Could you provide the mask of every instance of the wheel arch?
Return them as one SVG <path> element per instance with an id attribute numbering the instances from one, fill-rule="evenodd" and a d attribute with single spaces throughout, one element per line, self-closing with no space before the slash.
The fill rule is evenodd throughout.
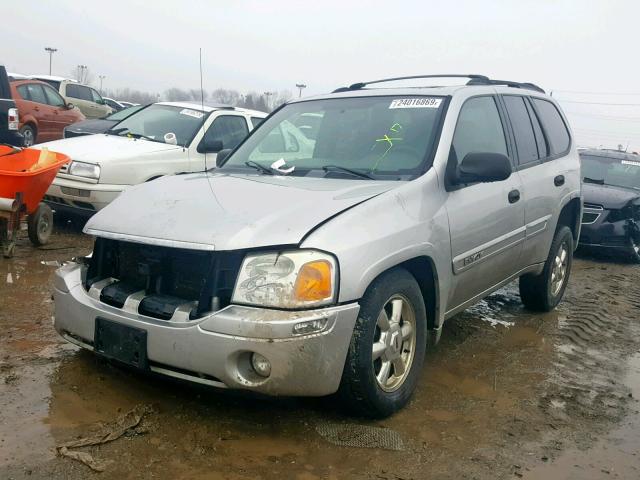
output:
<path id="1" fill-rule="evenodd" d="M 580 233 L 581 219 L 582 203 L 580 197 L 577 197 L 570 200 L 561 208 L 556 227 L 556 233 L 560 227 L 565 226 L 569 227 L 572 232 L 574 241 L 574 246 L 577 246 Z"/>

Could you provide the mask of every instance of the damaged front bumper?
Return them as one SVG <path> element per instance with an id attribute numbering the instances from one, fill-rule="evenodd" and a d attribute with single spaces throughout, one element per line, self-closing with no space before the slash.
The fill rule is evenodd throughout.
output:
<path id="1" fill-rule="evenodd" d="M 72 263 L 62 267 L 56 272 L 54 286 L 55 314 L 54 324 L 56 329 L 66 340 L 89 350 L 94 350 L 95 321 L 99 318 L 146 331 L 148 367 L 152 372 L 218 387 L 250 390 L 270 395 L 321 396 L 333 393 L 338 389 L 350 340 L 359 310 L 357 303 L 306 311 L 283 311 L 233 305 L 193 321 L 186 317 L 180 321 L 158 319 L 139 314 L 135 302 L 127 302 L 122 309 L 102 303 L 94 292 L 85 290 L 82 283 L 84 265 Z M 252 366 L 251 357 L 255 353 L 260 354 L 271 363 L 270 375 L 265 378 L 257 374 Z M 294 335 L 294 326 L 305 322 L 321 326 L 312 334 Z"/>

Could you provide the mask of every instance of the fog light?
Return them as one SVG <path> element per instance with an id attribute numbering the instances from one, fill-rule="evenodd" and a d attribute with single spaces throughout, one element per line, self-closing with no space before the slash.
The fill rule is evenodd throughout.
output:
<path id="1" fill-rule="evenodd" d="M 321 331 L 325 329 L 329 320 L 326 317 L 313 320 L 301 322 L 294 324 L 292 331 L 294 335 L 299 335 L 316 333 Z"/>
<path id="2" fill-rule="evenodd" d="M 252 353 L 251 358 L 251 363 L 254 370 L 257 374 L 265 378 L 270 376 L 271 371 L 271 365 L 269 361 L 262 355 L 258 353 Z"/>

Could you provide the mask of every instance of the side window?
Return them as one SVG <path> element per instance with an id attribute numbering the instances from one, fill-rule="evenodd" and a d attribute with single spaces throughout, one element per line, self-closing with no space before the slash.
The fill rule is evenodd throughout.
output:
<path id="1" fill-rule="evenodd" d="M 92 96 L 92 101 L 96 103 L 102 103 L 102 99 L 103 100 L 101 96 L 96 90 L 92 89 L 90 89 L 90 92 Z"/>
<path id="2" fill-rule="evenodd" d="M 452 148 L 459 164 L 468 153 L 499 153 L 507 156 L 507 149 L 504 131 L 497 107 L 493 97 L 486 96 L 471 98 L 465 102 L 460 112 L 454 135 Z"/>
<path id="3" fill-rule="evenodd" d="M 34 102 L 42 104 L 46 104 L 47 103 L 44 92 L 41 85 L 30 83 L 26 85 L 29 95 L 29 99 Z"/>
<path id="4" fill-rule="evenodd" d="M 518 96 L 507 95 L 503 97 L 507 110 L 511 125 L 512 125 L 515 139 L 518 156 L 518 160 L 520 165 L 538 160 L 540 157 L 531 119 L 528 112 L 524 97 Z"/>
<path id="5" fill-rule="evenodd" d="M 532 101 L 538 112 L 543 127 L 547 137 L 552 155 L 564 153 L 569 148 L 570 142 L 570 137 L 566 126 L 559 112 L 553 103 L 539 98 L 533 98 Z"/>
<path id="6" fill-rule="evenodd" d="M 245 138 L 248 133 L 248 127 L 245 118 L 240 116 L 224 115 L 215 119 L 214 121 L 205 134 L 206 139 L 213 141 L 218 140 L 222 141 L 223 149 L 234 148 Z"/>
<path id="7" fill-rule="evenodd" d="M 252 117 L 251 118 L 251 123 L 254 129 L 264 121 L 264 118 Z"/>
<path id="8" fill-rule="evenodd" d="M 533 127 L 539 154 L 540 158 L 545 158 L 549 156 L 549 151 L 539 120 L 530 103 L 530 101 L 527 101 L 526 104 L 529 115 L 532 122 Z"/>
<path id="9" fill-rule="evenodd" d="M 49 105 L 57 107 L 61 107 L 65 105 L 64 99 L 55 91 L 51 88 L 47 86 L 42 86 Z"/>
<path id="10" fill-rule="evenodd" d="M 77 99 L 89 101 L 93 101 L 91 96 L 90 89 L 86 87 L 80 85 L 72 84 L 66 84 L 66 93 L 68 97 L 76 98 Z"/>
<path id="11" fill-rule="evenodd" d="M 27 85 L 21 85 L 17 87 L 17 90 L 22 99 L 26 100 L 30 100 L 30 98 L 29 93 L 27 89 Z"/>

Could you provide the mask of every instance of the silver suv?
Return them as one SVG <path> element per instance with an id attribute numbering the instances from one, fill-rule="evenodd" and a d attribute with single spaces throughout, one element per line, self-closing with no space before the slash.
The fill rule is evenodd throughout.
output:
<path id="1" fill-rule="evenodd" d="M 274 395 L 321 396 L 338 392 L 349 406 L 365 416 L 386 417 L 406 404 L 416 386 L 424 361 L 426 347 L 438 339 L 445 320 L 517 278 L 523 303 L 532 310 L 548 311 L 560 302 L 566 287 L 579 232 L 582 206 L 578 155 L 565 117 L 556 103 L 535 85 L 493 80 L 479 75 L 454 75 L 469 80 L 459 87 L 379 88 L 378 84 L 396 79 L 356 84 L 328 95 L 294 101 L 273 112 L 238 148 L 218 153 L 217 168 L 205 172 L 167 177 L 130 188 L 88 222 L 84 232 L 97 236 L 92 257 L 60 267 L 55 278 L 55 327 L 65 339 L 89 350 L 145 370 L 218 387 L 244 389 Z M 312 140 L 295 126 L 300 116 L 313 116 L 319 123 Z"/>

